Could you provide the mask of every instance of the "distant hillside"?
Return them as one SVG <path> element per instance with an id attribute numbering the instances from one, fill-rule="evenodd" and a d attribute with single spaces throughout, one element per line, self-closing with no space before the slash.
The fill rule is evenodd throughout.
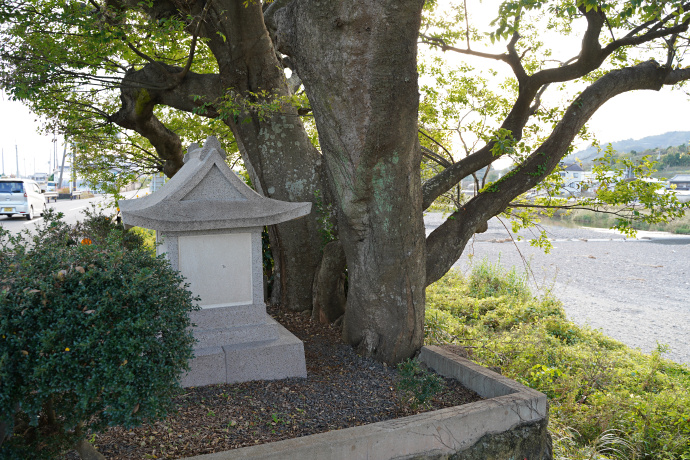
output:
<path id="1" fill-rule="evenodd" d="M 626 153 L 633 150 L 640 152 L 649 149 L 677 146 L 690 142 L 690 131 L 675 131 L 653 136 L 649 136 L 638 140 L 629 139 L 611 143 L 614 150 L 621 153 Z M 571 162 L 577 159 L 581 161 L 588 161 L 598 156 L 598 152 L 597 148 L 590 146 L 588 149 L 581 150 L 566 157 L 566 162 Z M 601 143 L 602 151 L 608 144 L 606 141 Z"/>

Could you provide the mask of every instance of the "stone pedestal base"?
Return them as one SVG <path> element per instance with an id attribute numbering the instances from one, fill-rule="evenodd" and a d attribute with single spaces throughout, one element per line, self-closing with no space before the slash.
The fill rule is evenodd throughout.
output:
<path id="1" fill-rule="evenodd" d="M 266 322 L 263 326 L 270 332 L 266 340 L 244 342 L 232 340 L 228 343 L 211 345 L 205 340 L 204 346 L 194 349 L 195 357 L 190 362 L 190 371 L 181 378 L 182 387 L 202 386 L 223 383 L 231 383 L 258 380 L 274 380 L 292 377 L 307 377 L 303 343 L 285 328 L 274 320 L 266 315 Z"/>

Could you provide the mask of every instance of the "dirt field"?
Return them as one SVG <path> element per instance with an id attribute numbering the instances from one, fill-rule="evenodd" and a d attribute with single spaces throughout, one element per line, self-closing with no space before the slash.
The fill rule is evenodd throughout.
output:
<path id="1" fill-rule="evenodd" d="M 563 301 L 568 317 L 579 324 L 587 324 L 628 345 L 649 353 L 659 343 L 668 345 L 671 351 L 663 356 L 675 361 L 690 364 L 690 237 L 656 232 L 640 232 L 635 239 L 628 239 L 617 233 L 607 230 L 587 228 L 545 227 L 554 247 L 548 255 L 543 250 L 531 247 L 527 241 L 514 242 L 502 224 L 495 218 L 490 221 L 488 232 L 476 236 L 455 266 L 463 271 L 468 271 L 472 260 L 476 262 L 486 257 L 491 261 L 500 260 L 504 267 L 516 266 L 521 272 L 529 265 L 530 283 L 540 290 L 550 289 Z M 442 214 L 430 213 L 425 218 L 428 233 L 442 222 Z"/>

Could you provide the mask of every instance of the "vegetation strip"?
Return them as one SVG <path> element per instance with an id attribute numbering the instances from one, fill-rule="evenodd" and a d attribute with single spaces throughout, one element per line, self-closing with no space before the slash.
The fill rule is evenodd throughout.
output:
<path id="1" fill-rule="evenodd" d="M 514 270 L 508 271 L 484 261 L 476 266 L 467 277 L 454 270 L 427 289 L 426 340 L 428 344 L 455 343 L 456 351 L 484 366 L 498 370 L 504 375 L 546 394 L 550 403 L 549 423 L 554 441 L 554 457 L 573 459 L 608 458 L 631 459 L 687 459 L 690 452 L 690 368 L 661 358 L 665 348 L 662 344 L 651 356 L 633 350 L 595 330 L 578 326 L 568 320 L 560 302 L 548 294 L 538 297 L 529 292 L 526 280 Z"/>

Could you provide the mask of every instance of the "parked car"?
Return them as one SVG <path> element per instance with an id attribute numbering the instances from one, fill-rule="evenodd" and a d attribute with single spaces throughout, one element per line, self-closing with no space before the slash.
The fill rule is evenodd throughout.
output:
<path id="1" fill-rule="evenodd" d="M 24 216 L 31 221 L 36 215 L 41 214 L 46 210 L 46 200 L 39 186 L 35 181 L 27 179 L 3 178 L 0 181 L 0 215 L 5 215 L 9 218 L 16 214 Z"/>

